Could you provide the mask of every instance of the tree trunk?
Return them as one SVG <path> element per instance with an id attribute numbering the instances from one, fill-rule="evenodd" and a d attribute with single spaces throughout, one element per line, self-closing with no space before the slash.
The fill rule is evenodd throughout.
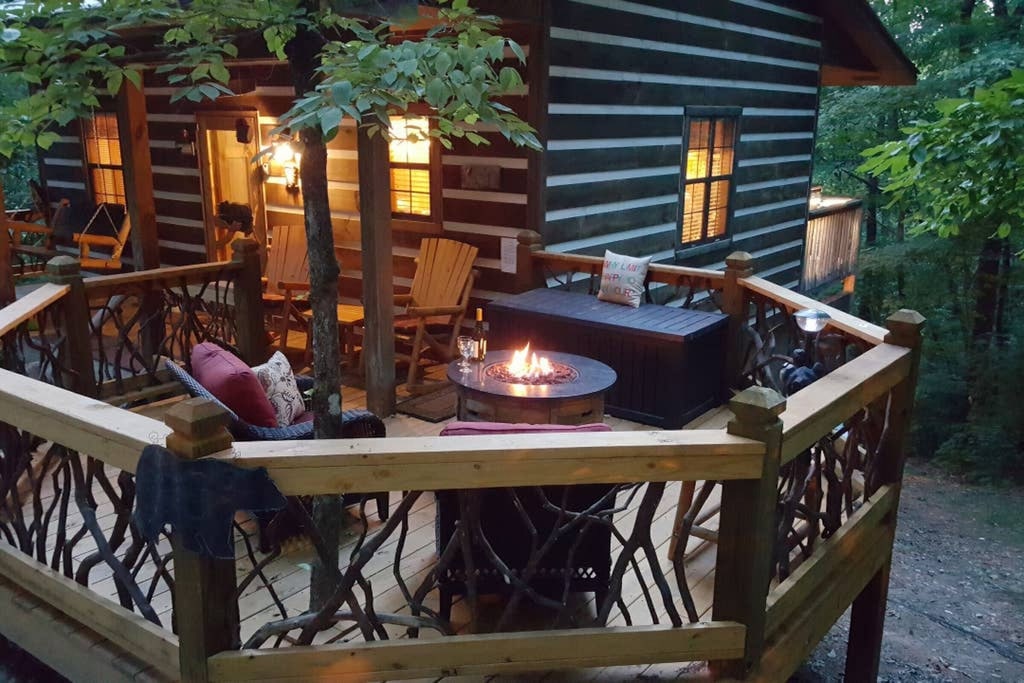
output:
<path id="1" fill-rule="evenodd" d="M 337 313 L 339 268 L 335 254 L 333 230 L 329 205 L 326 164 L 327 158 L 326 143 L 319 128 L 306 128 L 301 131 L 302 155 L 300 165 L 300 176 L 307 241 L 312 315 L 311 329 L 315 386 L 312 400 L 316 438 L 340 438 L 342 425 L 341 366 Z M 314 497 L 312 519 L 327 551 L 326 565 L 318 557 L 312 568 L 310 600 L 311 609 L 319 609 L 333 594 L 338 573 L 338 555 L 343 511 L 342 496 L 336 495 Z M 314 87 L 322 38 L 301 28 L 287 48 L 296 95 L 300 97 Z"/>
<path id="2" fill-rule="evenodd" d="M 1009 297 L 1009 283 L 1011 275 L 1012 260 L 1012 250 L 1009 239 L 1003 238 L 1001 242 L 1000 267 L 998 293 L 998 299 L 995 323 L 996 341 L 999 346 L 1007 346 L 1009 339 L 1007 332 L 1005 316 Z"/>
<path id="3" fill-rule="evenodd" d="M 996 325 L 999 291 L 1000 260 L 1002 251 L 1002 240 L 995 238 L 989 238 L 984 241 L 979 256 L 974 279 L 974 295 L 975 303 L 973 332 L 972 336 L 975 342 L 987 340 L 996 329 Z"/>
<path id="4" fill-rule="evenodd" d="M 977 4 L 977 0 L 962 0 L 960 7 L 959 17 L 961 25 L 961 31 L 959 37 L 959 51 L 962 56 L 969 54 L 971 41 L 967 29 L 971 22 L 972 17 Z"/>

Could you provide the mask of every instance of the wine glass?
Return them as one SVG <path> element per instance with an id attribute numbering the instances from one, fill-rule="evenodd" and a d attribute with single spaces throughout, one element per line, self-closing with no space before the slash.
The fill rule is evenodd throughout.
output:
<path id="1" fill-rule="evenodd" d="M 473 337 L 468 335 L 462 335 L 457 337 L 457 343 L 462 359 L 459 365 L 461 373 L 469 373 L 471 369 L 470 367 L 469 360 L 474 354 L 475 341 Z"/>

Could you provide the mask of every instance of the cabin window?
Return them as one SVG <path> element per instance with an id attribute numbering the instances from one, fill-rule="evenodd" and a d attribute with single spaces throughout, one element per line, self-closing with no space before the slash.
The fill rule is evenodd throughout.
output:
<path id="1" fill-rule="evenodd" d="M 126 205 L 122 157 L 117 118 L 115 114 L 101 112 L 81 121 L 82 138 L 84 144 L 88 179 L 95 204 L 105 203 Z"/>
<path id="2" fill-rule="evenodd" d="M 680 240 L 683 246 L 687 246 L 715 240 L 726 236 L 732 186 L 738 123 L 738 116 L 706 116 L 688 115 L 685 120 L 684 140 L 685 150 L 681 197 Z"/>
<path id="3" fill-rule="evenodd" d="M 393 118 L 391 122 L 391 140 L 389 144 L 391 191 L 391 206 L 393 216 L 408 219 L 429 220 L 433 218 L 434 208 L 432 185 L 432 154 L 428 119 L 421 117 Z"/>

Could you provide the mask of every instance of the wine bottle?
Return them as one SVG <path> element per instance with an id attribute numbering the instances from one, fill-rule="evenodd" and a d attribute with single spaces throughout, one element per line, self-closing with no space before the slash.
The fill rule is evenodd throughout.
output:
<path id="1" fill-rule="evenodd" d="M 481 361 L 485 359 L 487 347 L 487 340 L 483 320 L 483 312 L 482 308 L 476 308 L 476 320 L 473 333 L 474 345 L 474 360 Z"/>

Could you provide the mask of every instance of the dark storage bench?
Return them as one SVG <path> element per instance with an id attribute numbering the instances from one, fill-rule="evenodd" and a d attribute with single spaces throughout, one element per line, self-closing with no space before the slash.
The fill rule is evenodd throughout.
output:
<path id="1" fill-rule="evenodd" d="M 634 308 L 598 300 L 595 296 L 552 289 L 538 289 L 492 301 L 487 307 L 489 326 L 489 348 L 494 350 L 520 347 L 530 341 L 533 348 L 578 354 L 606 363 L 618 373 L 618 380 L 606 397 L 606 410 L 613 416 L 665 428 L 678 428 L 721 403 L 726 347 L 727 315 L 649 304 Z"/>

